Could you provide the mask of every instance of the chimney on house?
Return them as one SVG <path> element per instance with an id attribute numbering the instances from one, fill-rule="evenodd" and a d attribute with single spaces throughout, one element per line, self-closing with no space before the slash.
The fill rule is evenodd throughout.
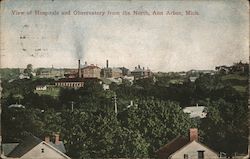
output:
<path id="1" fill-rule="evenodd" d="M 138 65 L 138 69 L 140 69 L 140 65 Z"/>
<path id="2" fill-rule="evenodd" d="M 55 144 L 58 145 L 60 144 L 60 138 L 58 133 L 56 133 L 55 136 Z"/>
<path id="3" fill-rule="evenodd" d="M 50 141 L 50 137 L 49 136 L 45 136 L 45 140 L 43 140 L 47 143 L 51 142 Z"/>
<path id="4" fill-rule="evenodd" d="M 190 128 L 190 132 L 189 137 L 190 137 L 190 141 L 195 141 L 193 140 L 198 141 L 198 129 L 196 128 Z"/>
<path id="5" fill-rule="evenodd" d="M 80 67 L 81 63 L 80 65 L 80 58 L 78 61 L 78 77 L 81 78 L 81 65 Z"/>
<path id="6" fill-rule="evenodd" d="M 109 66 L 108 60 L 106 60 L 106 68 L 110 67 Z"/>

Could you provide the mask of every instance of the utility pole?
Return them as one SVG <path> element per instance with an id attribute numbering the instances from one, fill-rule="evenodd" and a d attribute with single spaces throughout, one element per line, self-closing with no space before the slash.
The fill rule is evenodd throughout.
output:
<path id="1" fill-rule="evenodd" d="M 115 114 L 117 115 L 118 112 L 117 107 L 117 97 L 115 93 L 114 98 L 114 106 Z"/>
<path id="2" fill-rule="evenodd" d="M 73 113 L 74 109 L 74 103 L 75 102 L 71 101 L 71 110 Z"/>
<path id="3" fill-rule="evenodd" d="M 0 103 L 0 159 L 2 156 L 2 126 L 1 124 L 2 120 L 1 122 L 2 114 L 2 110 L 1 101 Z M 2 87 L 1 82 L 2 84 L 1 77 L 0 75 L 0 98 L 1 100 L 2 91 Z"/>
<path id="4" fill-rule="evenodd" d="M 248 131 L 249 129 L 248 136 L 248 157 L 250 157 L 250 94 L 248 94 Z M 249 68 L 248 73 L 248 84 L 249 88 L 248 86 L 248 92 L 250 92 L 250 77 L 249 76 L 250 76 L 249 72 L 250 74 L 250 64 L 249 62 L 249 67 L 247 68 Z M 250 55 L 249 57 L 249 61 L 250 61 Z M 250 49 L 250 44 L 249 47 Z"/>

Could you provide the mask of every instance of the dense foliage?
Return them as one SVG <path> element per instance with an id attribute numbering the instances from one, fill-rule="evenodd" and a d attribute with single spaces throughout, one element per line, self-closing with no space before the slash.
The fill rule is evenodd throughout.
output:
<path id="1" fill-rule="evenodd" d="M 200 140 L 218 152 L 225 152 L 229 155 L 236 153 L 245 153 L 247 150 L 247 138 L 248 134 L 247 123 L 247 91 L 237 91 L 232 83 L 241 84 L 247 88 L 247 81 L 238 82 L 234 80 L 225 80 L 224 76 L 219 74 L 213 75 L 201 74 L 195 82 L 190 82 L 187 78 L 180 83 L 171 83 L 174 77 L 168 76 L 156 76 L 153 78 L 142 79 L 135 81 L 132 85 L 126 81 L 119 85 L 112 83 L 109 90 L 104 91 L 98 82 L 89 82 L 85 84 L 85 88 L 77 89 L 70 89 L 62 88 L 58 96 L 54 97 L 47 95 L 40 95 L 34 92 L 35 86 L 39 84 L 53 84 L 54 81 L 50 79 L 27 79 L 10 81 L 6 80 L 3 81 L 3 96 L 2 100 L 3 112 L 2 120 L 3 124 L 3 138 L 5 142 L 11 142 L 18 141 L 29 132 L 42 138 L 47 135 L 51 135 L 55 132 L 59 132 L 65 144 L 69 155 L 74 158 L 103 157 L 151 157 L 155 156 L 155 151 L 175 137 L 179 135 L 187 135 L 189 127 L 198 127 L 200 131 Z M 206 119 L 190 119 L 188 115 L 183 113 L 182 107 L 194 105 L 197 103 L 206 105 L 208 114 Z M 18 103 L 24 105 L 26 109 L 18 108 L 8 108 L 9 104 Z M 117 97 L 118 114 L 114 114 L 114 97 L 115 93 Z M 236 75 L 242 77 L 246 77 L 246 75 Z M 129 104 L 133 101 L 132 105 Z"/>

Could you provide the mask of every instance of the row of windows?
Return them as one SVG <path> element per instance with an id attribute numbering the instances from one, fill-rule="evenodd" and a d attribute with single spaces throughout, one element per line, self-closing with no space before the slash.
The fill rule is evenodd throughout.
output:
<path id="1" fill-rule="evenodd" d="M 197 151 L 198 153 L 198 159 L 204 159 L 204 151 Z M 188 154 L 184 154 L 184 159 L 189 159 L 189 158 Z"/>
<path id="2" fill-rule="evenodd" d="M 61 86 L 74 87 L 83 87 L 84 85 L 84 83 L 82 82 L 77 82 L 71 83 L 67 82 L 64 82 L 60 83 L 56 83 L 56 86 Z"/>

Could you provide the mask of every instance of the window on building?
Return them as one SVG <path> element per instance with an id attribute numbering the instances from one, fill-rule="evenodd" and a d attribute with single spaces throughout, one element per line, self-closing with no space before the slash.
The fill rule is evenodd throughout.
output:
<path id="1" fill-rule="evenodd" d="M 188 154 L 184 154 L 184 159 L 188 159 Z"/>
<path id="2" fill-rule="evenodd" d="M 42 148 L 41 151 L 41 153 L 44 153 L 44 148 Z"/>
<path id="3" fill-rule="evenodd" d="M 204 159 L 204 151 L 198 151 L 198 159 Z"/>

